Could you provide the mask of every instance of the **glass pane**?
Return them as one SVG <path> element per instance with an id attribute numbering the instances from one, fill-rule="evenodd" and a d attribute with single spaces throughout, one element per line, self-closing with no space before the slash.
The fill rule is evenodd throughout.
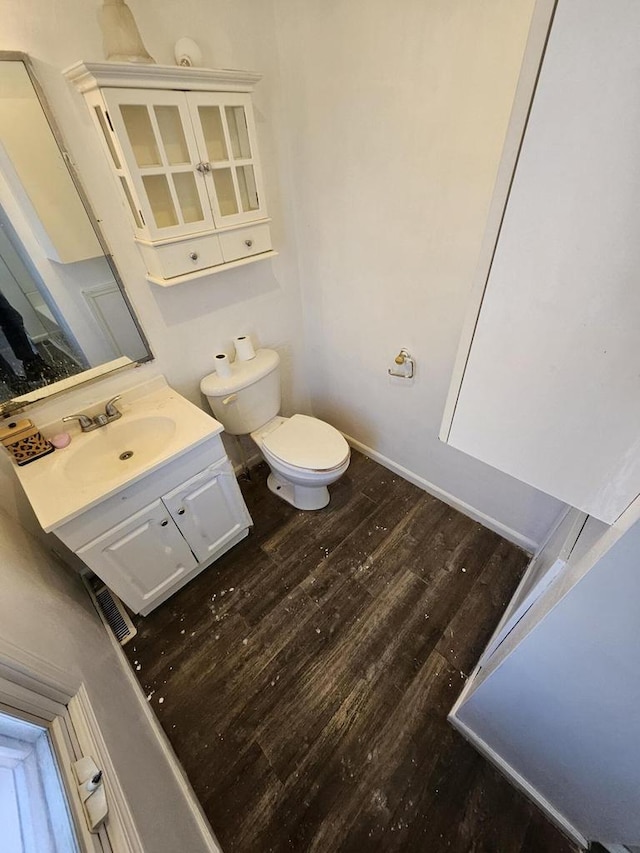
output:
<path id="1" fill-rule="evenodd" d="M 133 218 L 138 228 L 142 228 L 142 224 L 139 213 L 135 205 L 127 182 L 123 176 L 119 176 L 123 191 L 130 207 Z"/>
<path id="2" fill-rule="evenodd" d="M 173 165 L 189 163 L 190 159 L 178 106 L 155 106 L 154 109 L 166 155 L 167 162 Z"/>
<path id="3" fill-rule="evenodd" d="M 245 212 L 259 209 L 259 202 L 253 166 L 249 165 L 245 165 L 237 168 L 236 172 L 242 207 Z"/>
<path id="4" fill-rule="evenodd" d="M 59 767 L 58 760 L 46 729 L 3 713 L 0 716 L 0 737 L 2 741 L 3 753 L 0 769 L 0 826 L 1 850 L 5 853 L 23 853 L 27 851 L 64 851 L 68 853 L 78 853 L 79 848 Z"/>
<path id="5" fill-rule="evenodd" d="M 160 157 L 147 107 L 143 105 L 123 105 L 119 107 L 138 167 L 161 165 Z"/>
<path id="6" fill-rule="evenodd" d="M 101 128 L 114 163 L 116 169 L 121 169 L 120 161 L 114 146 L 105 118 L 103 111 L 99 106 L 95 106 L 94 108 Z"/>
<path id="7" fill-rule="evenodd" d="M 221 116 L 219 107 L 215 106 L 200 106 L 198 109 L 202 128 L 207 148 L 207 154 L 209 161 L 214 162 L 228 160 L 227 146 L 225 142 Z"/>
<path id="8" fill-rule="evenodd" d="M 251 151 L 244 107 L 240 106 L 227 106 L 225 109 L 229 132 L 233 157 L 237 159 L 247 159 L 251 157 Z"/>
<path id="9" fill-rule="evenodd" d="M 142 178 L 157 228 L 171 227 L 178 224 L 178 221 L 166 177 L 163 175 L 145 175 Z"/>
<path id="10" fill-rule="evenodd" d="M 184 222 L 195 222 L 202 221 L 204 217 L 197 190 L 194 174 L 191 172 L 179 172 L 173 174 L 174 184 Z"/>
<path id="11" fill-rule="evenodd" d="M 217 197 L 221 215 L 225 216 L 239 213 L 232 178 L 231 169 L 225 168 L 223 169 L 215 169 L 212 173 Z"/>

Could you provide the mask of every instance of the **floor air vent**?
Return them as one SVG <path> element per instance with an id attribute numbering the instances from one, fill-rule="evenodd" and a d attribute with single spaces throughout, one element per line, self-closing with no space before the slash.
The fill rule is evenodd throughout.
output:
<path id="1" fill-rule="evenodd" d="M 97 577 L 85 578 L 90 593 L 104 621 L 110 628 L 121 645 L 124 645 L 136 635 L 137 631 L 119 598 Z"/>

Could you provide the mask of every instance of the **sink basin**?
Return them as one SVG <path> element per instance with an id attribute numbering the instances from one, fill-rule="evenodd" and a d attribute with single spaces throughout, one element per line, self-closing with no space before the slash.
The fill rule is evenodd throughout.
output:
<path id="1" fill-rule="evenodd" d="M 82 437 L 71 444 L 65 455 L 64 474 L 71 483 L 83 485 L 123 478 L 128 474 L 133 476 L 137 471 L 146 469 L 163 453 L 176 432 L 176 424 L 173 419 L 163 416 L 144 416 L 139 418 L 118 420 Z"/>
<path id="2" fill-rule="evenodd" d="M 173 390 L 162 376 L 155 376 L 127 389 L 118 404 L 123 417 L 97 429 L 83 434 L 75 424 L 68 428 L 73 437 L 70 444 L 27 465 L 13 467 L 44 531 L 51 532 L 93 507 L 148 476 L 221 433 L 223 428 L 220 423 Z M 89 411 L 90 415 L 104 411 L 105 401 L 113 395 L 109 393 L 90 401 L 91 388 L 69 401 L 67 411 Z M 65 429 L 57 418 L 40 426 L 44 436 L 51 437 Z"/>

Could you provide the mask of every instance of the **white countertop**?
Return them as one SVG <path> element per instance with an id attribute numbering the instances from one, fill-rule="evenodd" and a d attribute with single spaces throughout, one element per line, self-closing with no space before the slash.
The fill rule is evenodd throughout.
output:
<path id="1" fill-rule="evenodd" d="M 116 404 L 123 417 L 92 432 L 82 433 L 78 425 L 69 423 L 63 427 L 73 437 L 70 445 L 21 467 L 14 464 L 15 472 L 43 529 L 49 532 L 158 469 L 168 462 L 223 431 L 223 425 L 169 387 L 163 377 L 157 377 L 149 382 L 125 392 Z M 74 454 L 86 448 L 86 443 L 101 433 L 106 440 L 109 429 L 115 435 L 119 425 L 127 425 L 130 435 L 137 422 L 144 424 L 148 418 L 163 418 L 171 420 L 175 425 L 175 429 L 143 464 L 114 463 L 107 476 L 93 478 L 88 482 L 78 482 L 70 477 L 67 468 Z M 48 439 L 61 430 L 60 422 L 38 427 Z M 98 401 L 86 410 L 91 414 L 104 410 L 104 401 Z"/>

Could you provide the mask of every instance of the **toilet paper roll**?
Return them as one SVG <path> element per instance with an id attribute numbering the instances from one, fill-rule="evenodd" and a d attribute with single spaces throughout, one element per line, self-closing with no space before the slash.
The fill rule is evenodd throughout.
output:
<path id="1" fill-rule="evenodd" d="M 227 378 L 231 376 L 231 363 L 228 357 L 225 353 L 217 353 L 214 358 L 215 368 L 217 375 L 221 378 Z"/>
<path id="2" fill-rule="evenodd" d="M 234 338 L 234 344 L 236 355 L 236 361 L 249 361 L 255 357 L 255 352 L 250 337 L 247 335 L 242 335 Z"/>

